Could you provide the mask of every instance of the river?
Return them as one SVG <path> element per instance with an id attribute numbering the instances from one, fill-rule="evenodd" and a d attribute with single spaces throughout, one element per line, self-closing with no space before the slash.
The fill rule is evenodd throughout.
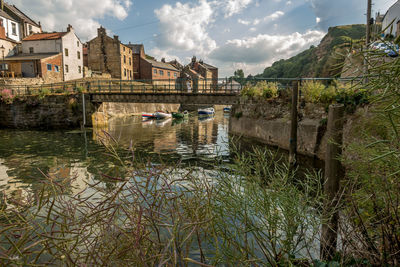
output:
<path id="1" fill-rule="evenodd" d="M 114 175 L 118 171 L 114 160 L 108 155 L 105 146 L 111 145 L 126 149 L 130 147 L 134 149 L 136 155 L 149 158 L 154 162 L 160 161 L 173 163 L 180 162 L 184 164 L 199 164 L 206 168 L 212 168 L 212 164 L 207 164 L 217 158 L 226 161 L 230 161 L 230 150 L 228 142 L 228 129 L 229 117 L 221 112 L 212 118 L 199 119 L 195 113 L 187 119 L 178 121 L 170 119 L 158 121 L 152 120 L 142 122 L 141 116 L 121 117 L 110 118 L 106 126 L 88 130 L 84 133 L 80 131 L 25 131 L 5 129 L 0 129 L 0 191 L 17 198 L 21 198 L 28 193 L 36 191 L 47 175 L 65 183 L 70 182 L 72 193 L 83 189 L 87 182 L 101 179 L 101 174 Z M 70 181 L 70 177 L 76 177 Z"/>

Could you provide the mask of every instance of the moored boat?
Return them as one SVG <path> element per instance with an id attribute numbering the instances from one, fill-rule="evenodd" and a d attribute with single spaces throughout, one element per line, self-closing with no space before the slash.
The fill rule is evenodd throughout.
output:
<path id="1" fill-rule="evenodd" d="M 156 117 L 154 113 L 150 113 L 144 112 L 142 114 L 142 118 L 145 119 L 155 119 Z"/>
<path id="2" fill-rule="evenodd" d="M 198 109 L 198 115 L 200 115 L 211 116 L 215 114 L 215 112 L 214 108 L 206 108 L 202 109 Z"/>
<path id="3" fill-rule="evenodd" d="M 188 111 L 184 111 L 183 113 L 176 112 L 172 112 L 172 117 L 176 119 L 182 119 L 186 117 L 188 117 L 189 113 Z"/>
<path id="4" fill-rule="evenodd" d="M 172 116 L 173 115 L 167 112 L 162 111 L 158 111 L 155 113 L 155 117 L 158 119 L 160 119 L 171 118 Z"/>
<path id="5" fill-rule="evenodd" d="M 230 113 L 231 111 L 231 107 L 224 107 L 223 112 L 226 113 Z"/>

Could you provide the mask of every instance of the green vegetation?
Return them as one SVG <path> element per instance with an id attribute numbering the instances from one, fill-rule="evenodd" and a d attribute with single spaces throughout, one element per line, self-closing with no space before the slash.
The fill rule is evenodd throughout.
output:
<path id="1" fill-rule="evenodd" d="M 279 88 L 278 83 L 262 81 L 260 81 L 256 83 L 247 83 L 244 87 L 241 92 L 241 96 L 249 97 L 253 98 L 266 99 L 274 98 L 278 97 L 278 92 Z"/>
<path id="2" fill-rule="evenodd" d="M 267 67 L 262 74 L 256 75 L 256 77 L 263 78 L 284 78 L 307 77 L 337 77 L 341 72 L 341 68 L 337 66 L 344 62 L 343 52 L 343 47 L 350 44 L 354 40 L 355 40 L 365 37 L 365 25 L 347 25 L 328 28 L 328 32 L 321 42 L 318 47 L 311 46 L 309 49 L 287 60 L 280 60 L 274 63 L 271 67 Z"/>

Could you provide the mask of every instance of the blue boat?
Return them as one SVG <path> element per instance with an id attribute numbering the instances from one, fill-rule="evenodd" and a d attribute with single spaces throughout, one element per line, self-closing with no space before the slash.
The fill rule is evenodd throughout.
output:
<path id="1" fill-rule="evenodd" d="M 226 113 L 230 113 L 231 111 L 231 107 L 224 107 L 223 112 Z"/>
<path id="2" fill-rule="evenodd" d="M 216 113 L 215 112 L 214 108 L 206 108 L 202 109 L 198 109 L 198 115 L 208 116 L 212 116 Z"/>

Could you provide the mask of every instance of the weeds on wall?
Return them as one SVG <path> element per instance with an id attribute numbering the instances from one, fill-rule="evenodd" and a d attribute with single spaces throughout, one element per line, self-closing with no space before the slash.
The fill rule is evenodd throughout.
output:
<path id="1" fill-rule="evenodd" d="M 241 92 L 241 96 L 254 98 L 255 99 L 269 99 L 278 97 L 278 93 L 279 89 L 278 83 L 262 81 L 258 82 L 254 84 L 250 83 L 245 84 Z"/>
<path id="2" fill-rule="evenodd" d="M 15 95 L 13 94 L 12 90 L 8 89 L 2 89 L 0 92 L 1 100 L 6 103 L 9 104 L 13 103 L 14 99 L 15 99 Z"/>

